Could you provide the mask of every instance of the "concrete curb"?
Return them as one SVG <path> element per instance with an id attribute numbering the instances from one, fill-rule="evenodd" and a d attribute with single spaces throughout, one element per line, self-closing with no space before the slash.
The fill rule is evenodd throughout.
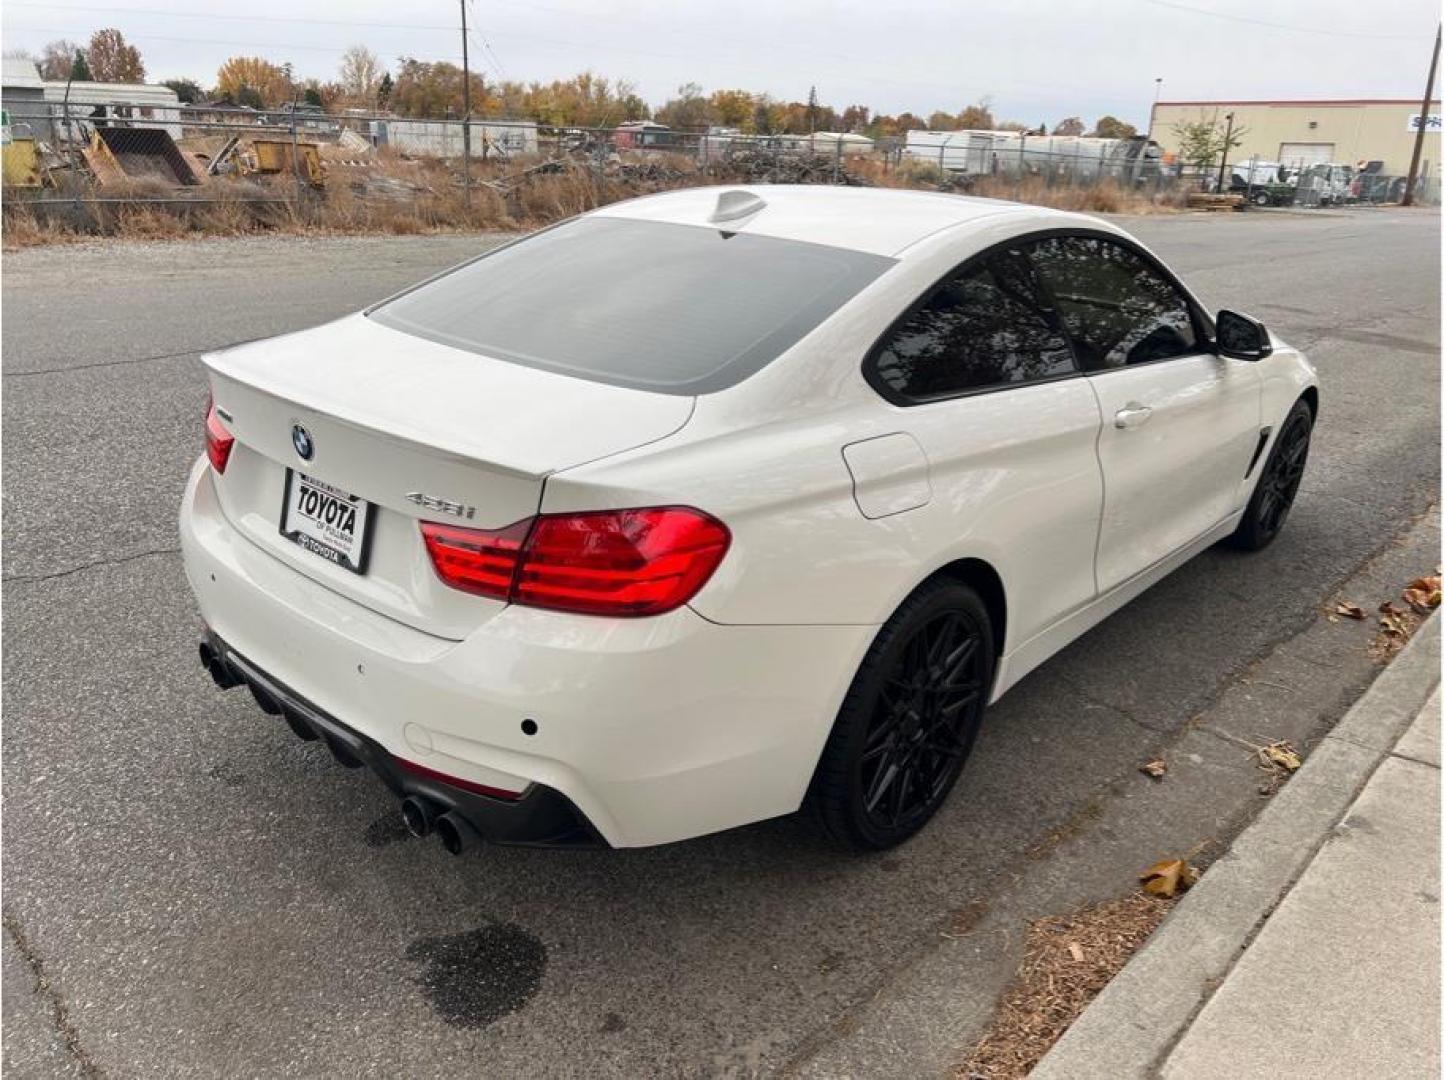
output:
<path id="1" fill-rule="evenodd" d="M 1285 893 L 1294 884 L 1363 786 L 1434 692 L 1439 682 L 1439 616 L 1430 616 L 1409 644 L 1323 740 L 1265 810 L 1179 904 L 1156 933 L 1089 1006 L 1030 1075 L 1035 1080 L 1120 1080 L 1152 1076 Z"/>

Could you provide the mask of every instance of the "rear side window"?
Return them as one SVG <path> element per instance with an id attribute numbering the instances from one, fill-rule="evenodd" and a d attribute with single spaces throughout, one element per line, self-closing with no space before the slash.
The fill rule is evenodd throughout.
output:
<path id="1" fill-rule="evenodd" d="M 1033 243 L 1029 255 L 1051 294 L 1077 349 L 1079 366 L 1086 371 L 1103 370 L 1186 355 L 1198 351 L 1196 332 L 1187 299 L 1154 265 L 1133 250 L 1110 240 L 1086 236 L 1056 236 Z"/>
<path id="2" fill-rule="evenodd" d="M 604 217 L 579 218 L 495 251 L 373 309 L 369 316 L 383 325 L 489 357 L 602 382 L 658 392 L 690 395 L 722 390 L 757 372 L 822 322 L 894 263 L 893 259 L 853 250 L 694 226 Z"/>
<path id="3" fill-rule="evenodd" d="M 1067 340 L 1046 307 L 1031 265 L 1016 251 L 1009 248 L 966 265 L 937 286 L 889 332 L 872 357 L 870 374 L 896 397 L 917 403 L 963 393 L 1065 376 L 1076 372 Z"/>

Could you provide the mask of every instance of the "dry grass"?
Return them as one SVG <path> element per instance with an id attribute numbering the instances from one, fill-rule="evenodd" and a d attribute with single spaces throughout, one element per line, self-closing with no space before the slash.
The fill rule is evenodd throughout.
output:
<path id="1" fill-rule="evenodd" d="M 1017 975 L 1004 993 L 986 1033 L 975 1043 L 955 1074 L 956 1080 L 1012 1080 L 1026 1076 L 1085 1008 L 1153 932 L 1176 901 L 1139 893 L 1062 916 L 1039 919 L 1030 925 L 1025 950 Z"/>
<path id="2" fill-rule="evenodd" d="M 1074 185 L 1061 180 L 1050 184 L 1045 177 L 982 176 L 963 181 L 926 162 L 908 161 L 892 168 L 877 160 L 860 159 L 848 164 L 848 169 L 877 186 L 931 190 L 950 190 L 977 196 L 1021 202 L 1070 211 L 1090 213 L 1173 213 L 1183 208 L 1182 196 L 1156 196 L 1146 190 L 1133 190 L 1109 179 L 1092 185 Z"/>
<path id="3" fill-rule="evenodd" d="M 17 206 L 14 200 L 6 198 L 4 202 L 4 211 L 0 218 L 0 241 L 5 249 L 20 248 L 68 242 L 84 238 L 82 234 L 63 221 L 39 217 L 29 209 Z"/>
<path id="4" fill-rule="evenodd" d="M 542 158 L 474 162 L 469 206 L 456 168 L 436 159 L 414 159 L 385 148 L 358 167 L 347 151 L 328 146 L 321 151 L 329 169 L 325 188 L 316 191 L 287 175 L 248 178 L 216 177 L 201 188 L 176 189 L 154 179 L 107 186 L 96 193 L 108 199 L 185 200 L 142 205 L 55 202 L 38 208 L 12 193 L 5 199 L 3 241 L 7 249 L 100 235 L 152 239 L 176 238 L 194 234 L 235 236 L 258 231 L 331 234 L 399 234 L 536 228 L 608 203 L 658 191 L 704 184 L 748 181 L 720 162 L 705 170 L 689 157 L 658 154 L 639 155 L 598 169 L 585 160 L 563 159 L 547 170 L 531 172 Z M 874 186 L 958 191 L 1087 212 L 1166 212 L 1175 208 L 1109 182 L 1090 187 L 1050 186 L 1041 178 L 983 177 L 964 185 L 925 163 L 909 162 L 898 168 L 868 158 L 848 158 L 843 165 L 849 173 Z M 188 148 L 214 153 L 215 147 L 197 144 Z"/>

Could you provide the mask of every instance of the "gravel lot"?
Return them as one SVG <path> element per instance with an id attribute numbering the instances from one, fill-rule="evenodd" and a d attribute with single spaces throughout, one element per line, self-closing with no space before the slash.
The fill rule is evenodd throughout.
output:
<path id="1" fill-rule="evenodd" d="M 981 1026 L 1021 944 L 1021 919 L 1127 890 L 1134 872 L 1164 853 L 1225 842 L 1259 806 L 1258 777 L 1237 738 L 1316 739 L 1372 678 L 1368 625 L 1319 620 L 1320 605 L 1341 588 L 1368 607 L 1438 560 L 1439 218 L 1435 212 L 1365 211 L 1153 217 L 1127 223 L 1213 303 L 1253 312 L 1309 353 L 1321 370 L 1324 403 L 1309 473 L 1284 537 L 1258 557 L 1215 550 L 1199 558 L 1039 670 L 991 713 L 976 756 L 940 819 L 914 842 L 888 855 L 853 859 L 826 850 L 803 821 L 781 820 L 658 850 L 574 853 L 489 849 L 460 860 L 404 835 L 390 795 L 260 713 L 243 694 L 216 692 L 194 659 L 198 622 L 180 568 L 174 522 L 184 472 L 201 448 L 201 349 L 301 328 L 347 312 L 484 248 L 494 237 L 270 239 L 83 245 L 6 254 L 3 284 L 4 619 L 4 1065 L 11 1075 L 608 1075 L 922 1072 L 919 1045 L 959 1045 Z M 1164 785 L 1139 776 L 1136 765 L 1161 752 L 1176 762 Z M 930 985 L 929 1009 L 908 1005 Z"/>

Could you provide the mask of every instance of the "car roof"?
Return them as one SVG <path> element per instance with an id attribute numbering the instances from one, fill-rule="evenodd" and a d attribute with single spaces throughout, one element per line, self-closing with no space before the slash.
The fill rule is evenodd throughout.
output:
<path id="1" fill-rule="evenodd" d="M 1089 216 L 1001 200 L 913 190 L 812 185 L 733 185 L 680 189 L 612 204 L 592 212 L 593 216 L 617 217 L 710 227 L 851 249 L 896 258 L 908 247 L 941 230 L 1007 214 L 1032 218 L 1038 228 L 1109 226 Z M 733 191 L 762 199 L 762 209 L 720 226 L 710 219 L 722 195 Z"/>

